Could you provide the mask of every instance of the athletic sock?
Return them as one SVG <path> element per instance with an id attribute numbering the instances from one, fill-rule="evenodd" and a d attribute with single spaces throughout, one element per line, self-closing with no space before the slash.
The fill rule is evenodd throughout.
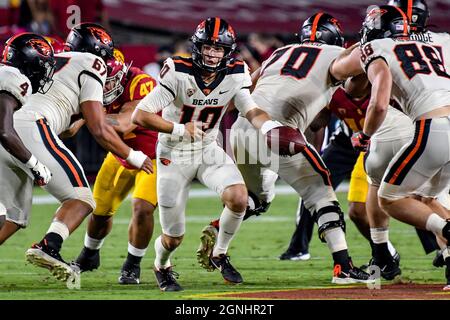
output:
<path id="1" fill-rule="evenodd" d="M 220 226 L 216 244 L 213 250 L 212 256 L 218 256 L 221 254 L 226 254 L 230 243 L 236 233 L 239 229 L 244 217 L 245 212 L 235 212 L 231 210 L 225 206 L 221 215 L 219 222 Z"/>
<path id="2" fill-rule="evenodd" d="M 168 250 L 163 246 L 161 236 L 159 236 L 155 241 L 154 245 L 155 251 L 156 256 L 155 257 L 154 265 L 156 269 L 165 269 L 171 266 L 170 257 L 175 250 L 171 251 Z"/>

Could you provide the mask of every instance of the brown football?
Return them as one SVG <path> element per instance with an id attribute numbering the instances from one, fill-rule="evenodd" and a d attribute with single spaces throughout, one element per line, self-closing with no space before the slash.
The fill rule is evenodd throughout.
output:
<path id="1" fill-rule="evenodd" d="M 270 130 L 267 134 L 267 143 L 269 147 L 273 152 L 277 153 L 282 156 L 291 156 L 301 152 L 305 149 L 306 145 L 306 140 L 303 134 L 297 129 L 292 128 L 287 126 L 282 126 Z"/>

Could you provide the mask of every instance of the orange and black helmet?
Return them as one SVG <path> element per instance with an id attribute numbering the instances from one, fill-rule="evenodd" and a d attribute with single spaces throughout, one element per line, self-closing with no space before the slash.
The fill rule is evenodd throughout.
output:
<path id="1" fill-rule="evenodd" d="M 303 24 L 298 35 L 299 39 L 301 43 L 310 42 L 317 42 L 326 44 L 330 45 L 343 46 L 344 42 L 343 32 L 340 24 L 337 19 L 329 14 L 322 12 L 320 12 L 313 15 L 306 20 Z"/>
<path id="2" fill-rule="evenodd" d="M 425 31 L 427 26 L 428 20 L 430 16 L 430 12 L 429 11 L 428 6 L 424 0 L 389 0 L 388 5 L 395 6 L 403 10 L 407 17 L 408 18 L 411 32 L 418 33 Z"/>
<path id="3" fill-rule="evenodd" d="M 17 68 L 23 74 L 30 80 L 32 87 L 32 93 L 40 92 L 41 93 L 46 93 L 53 83 L 52 77 L 54 73 L 55 67 L 54 51 L 52 47 L 45 38 L 39 35 L 31 33 L 23 33 L 14 36 L 7 40 L 5 46 L 2 56 L 1 63 Z"/>
<path id="4" fill-rule="evenodd" d="M 68 35 L 65 43 L 67 51 L 88 52 L 102 58 L 106 62 L 109 58 L 113 57 L 114 43 L 109 33 L 101 25 L 93 23 L 82 23 L 74 27 L 73 27 Z"/>
<path id="5" fill-rule="evenodd" d="M 210 72 L 217 72 L 225 69 L 232 55 L 236 48 L 236 36 L 234 30 L 228 22 L 218 17 L 210 17 L 199 24 L 194 34 L 191 38 L 193 45 L 192 55 L 193 63 L 203 70 Z M 209 66 L 205 64 L 202 54 L 202 46 L 205 44 L 223 47 L 224 51 L 224 56 L 221 62 L 216 66 Z"/>

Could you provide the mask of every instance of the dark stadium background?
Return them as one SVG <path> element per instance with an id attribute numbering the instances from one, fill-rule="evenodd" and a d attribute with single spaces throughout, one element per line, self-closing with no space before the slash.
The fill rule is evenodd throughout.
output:
<path id="1" fill-rule="evenodd" d="M 64 39 L 68 31 L 66 23 L 74 11 L 72 6 L 78 6 L 81 11 L 81 21 L 95 21 L 103 24 L 109 28 L 117 45 L 124 53 L 127 61 L 133 61 L 133 65 L 148 70 L 157 70 L 158 64 L 168 53 L 189 54 L 189 42 L 186 41 L 200 21 L 209 16 L 220 16 L 230 22 L 237 33 L 239 41 L 239 53 L 251 67 L 256 67 L 277 47 L 296 40 L 294 35 L 305 18 L 317 11 L 323 10 L 332 14 L 341 22 L 348 41 L 353 42 L 357 40 L 357 35 L 366 9 L 368 5 L 385 3 L 369 0 L 252 0 L 81 0 L 0 0 L 0 51 L 5 40 L 13 34 L 25 31 L 33 31 Z M 99 147 L 86 129 L 82 129 L 77 136 L 66 143 L 75 153 L 90 178 L 94 178 L 104 156 L 104 151 Z M 432 14 L 430 20 L 431 28 L 435 31 L 450 31 L 450 0 L 427 0 Z"/>

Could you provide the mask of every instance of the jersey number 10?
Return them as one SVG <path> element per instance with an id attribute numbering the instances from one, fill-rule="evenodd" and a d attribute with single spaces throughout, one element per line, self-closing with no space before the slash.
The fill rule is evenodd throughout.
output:
<path id="1" fill-rule="evenodd" d="M 294 78 L 298 80 L 305 78 L 308 74 L 313 66 L 321 50 L 320 48 L 301 46 L 303 47 L 297 47 L 292 50 L 289 57 L 281 69 L 280 74 L 284 76 L 289 76 Z M 272 57 L 261 71 L 261 75 L 271 65 L 281 58 L 290 48 L 285 48 L 275 52 Z"/>

